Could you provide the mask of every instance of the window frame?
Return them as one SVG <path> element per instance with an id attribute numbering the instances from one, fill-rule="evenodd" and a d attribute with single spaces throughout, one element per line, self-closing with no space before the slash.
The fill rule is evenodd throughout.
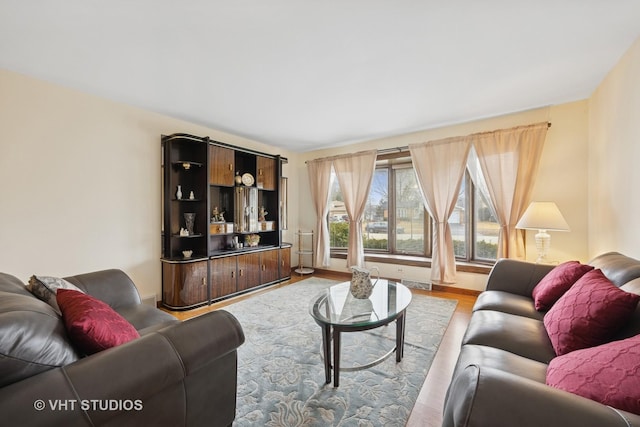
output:
<path id="1" fill-rule="evenodd" d="M 378 155 L 376 162 L 376 169 L 387 169 L 388 185 L 388 225 L 387 236 L 388 246 L 387 250 L 379 249 L 370 249 L 364 248 L 365 256 L 369 254 L 373 256 L 380 255 L 392 257 L 416 257 L 428 260 L 432 259 L 433 239 L 433 219 L 423 205 L 424 236 L 424 253 L 398 251 L 396 241 L 397 226 L 396 209 L 396 188 L 397 182 L 394 170 L 401 169 L 414 169 L 411 159 L 407 152 L 383 155 Z M 489 266 L 494 264 L 498 259 L 477 258 L 475 241 L 476 235 L 476 212 L 475 208 L 476 200 L 476 189 L 469 173 L 465 168 L 465 210 L 471 214 L 465 215 L 465 240 L 466 256 L 455 256 L 456 262 Z M 331 256 L 344 252 L 345 248 L 339 247 L 330 247 Z M 330 228 L 330 214 L 328 214 L 326 220 Z"/>

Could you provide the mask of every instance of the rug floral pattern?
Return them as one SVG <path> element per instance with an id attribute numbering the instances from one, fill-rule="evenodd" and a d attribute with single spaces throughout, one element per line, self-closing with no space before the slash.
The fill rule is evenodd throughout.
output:
<path id="1" fill-rule="evenodd" d="M 407 311 L 404 357 L 401 363 L 396 363 L 393 355 L 380 364 L 364 370 L 340 373 L 340 386 L 336 388 L 326 383 L 321 352 L 321 330 L 309 313 L 309 304 L 314 296 L 327 287 L 338 282 L 317 278 L 311 278 L 231 305 L 224 309 L 237 316 L 244 330 L 246 341 L 238 350 L 238 390 L 235 426 L 268 426 L 272 427 L 315 426 L 404 426 L 408 418 L 456 305 L 456 301 L 415 294 Z M 364 332 L 342 334 L 341 364 L 346 367 L 371 362 L 394 347 L 395 339 L 395 322 L 387 326 Z"/>

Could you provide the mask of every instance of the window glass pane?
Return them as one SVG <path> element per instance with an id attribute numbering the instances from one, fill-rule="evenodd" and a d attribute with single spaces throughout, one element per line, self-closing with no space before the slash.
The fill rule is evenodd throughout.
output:
<path id="1" fill-rule="evenodd" d="M 467 256 L 467 214 L 466 180 L 467 179 L 463 179 L 461 184 L 460 189 L 454 210 L 448 220 L 451 230 L 454 248 L 455 257 L 466 258 Z"/>
<path id="2" fill-rule="evenodd" d="M 363 243 L 364 249 L 379 250 L 389 250 L 389 231 L 388 227 L 389 219 L 389 176 L 387 168 L 380 168 L 375 171 L 365 211 L 363 223 L 364 228 L 363 235 Z"/>
<path id="3" fill-rule="evenodd" d="M 414 169 L 406 168 L 394 170 L 395 178 L 395 214 L 396 226 L 395 243 L 396 251 L 400 253 L 413 253 L 424 254 L 425 236 L 425 222 L 424 218 L 425 212 Z"/>
<path id="4" fill-rule="evenodd" d="M 330 239 L 330 248 L 346 248 L 348 245 L 348 218 L 339 185 L 334 173 L 332 171 L 332 182 L 329 199 L 330 206 L 329 211 L 328 220 Z"/>
<path id="5" fill-rule="evenodd" d="M 476 187 L 474 196 L 475 200 L 475 213 L 474 211 L 475 227 L 474 250 L 476 259 L 487 260 L 497 260 L 497 248 L 498 236 L 500 227 L 485 196 Z"/>

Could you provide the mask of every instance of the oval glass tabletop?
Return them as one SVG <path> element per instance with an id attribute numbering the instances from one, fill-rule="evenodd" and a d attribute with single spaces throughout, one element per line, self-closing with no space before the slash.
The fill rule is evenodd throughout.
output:
<path id="1" fill-rule="evenodd" d="M 349 326 L 360 327 L 389 321 L 388 319 L 396 317 L 407 308 L 411 301 L 412 297 L 410 290 L 404 285 L 384 279 L 379 279 L 370 297 L 366 299 L 358 299 L 352 296 L 350 289 L 350 282 L 341 283 L 328 288 L 312 299 L 309 310 L 314 319 L 319 322 L 336 326 Z"/>

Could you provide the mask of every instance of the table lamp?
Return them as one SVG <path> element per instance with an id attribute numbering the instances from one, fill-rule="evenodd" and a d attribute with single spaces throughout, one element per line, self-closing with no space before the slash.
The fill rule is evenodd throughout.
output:
<path id="1" fill-rule="evenodd" d="M 547 254 L 549 250 L 551 237 L 546 231 L 570 231 L 569 227 L 557 206 L 554 202 L 532 202 L 528 207 L 516 225 L 516 229 L 522 229 L 539 230 L 535 237 L 536 247 L 538 255 L 536 263 L 545 263 Z"/>

